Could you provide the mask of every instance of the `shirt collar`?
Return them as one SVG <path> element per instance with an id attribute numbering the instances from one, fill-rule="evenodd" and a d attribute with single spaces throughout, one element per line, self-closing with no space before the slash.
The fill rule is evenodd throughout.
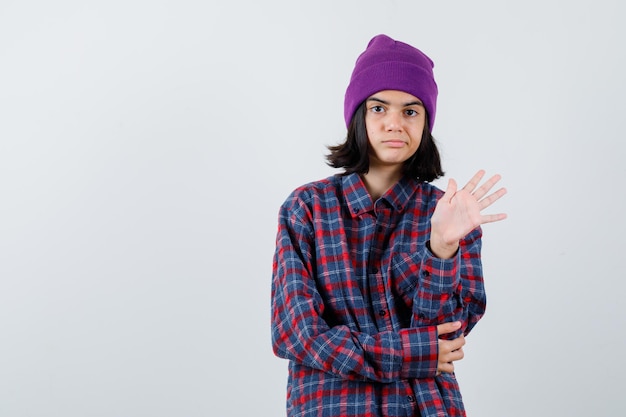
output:
<path id="1" fill-rule="evenodd" d="M 371 198 L 360 175 L 356 173 L 353 173 L 342 176 L 342 186 L 344 198 L 347 204 L 350 213 L 353 218 L 363 213 L 373 210 L 373 203 Z"/>
<path id="2" fill-rule="evenodd" d="M 405 209 L 410 198 L 412 198 L 419 186 L 419 180 L 404 175 L 398 182 L 381 197 L 387 200 L 397 211 L 401 212 Z"/>
<path id="3" fill-rule="evenodd" d="M 374 207 L 373 202 L 360 175 L 355 173 L 351 173 L 342 177 L 343 194 L 351 215 L 355 217 L 364 212 L 371 211 Z M 407 201 L 412 197 L 419 185 L 419 180 L 404 176 L 390 189 L 380 198 L 385 200 L 396 210 L 401 212 L 405 209 Z"/>

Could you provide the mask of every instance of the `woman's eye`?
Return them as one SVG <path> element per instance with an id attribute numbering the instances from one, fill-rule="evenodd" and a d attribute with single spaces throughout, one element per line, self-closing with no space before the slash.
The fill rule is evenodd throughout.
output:
<path id="1" fill-rule="evenodd" d="M 381 106 L 373 106 L 371 109 L 371 111 L 375 113 L 379 113 L 383 111 L 383 107 Z"/>
<path id="2" fill-rule="evenodd" d="M 409 116 L 416 116 L 418 114 L 416 110 L 411 109 L 407 109 L 405 112 L 406 115 Z"/>

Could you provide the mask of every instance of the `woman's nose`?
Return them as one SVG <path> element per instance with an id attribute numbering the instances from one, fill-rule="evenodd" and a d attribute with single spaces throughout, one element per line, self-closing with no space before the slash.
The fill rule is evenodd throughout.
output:
<path id="1" fill-rule="evenodd" d="M 388 112 L 385 122 L 385 126 L 386 130 L 391 131 L 401 130 L 402 128 L 402 122 L 401 115 L 395 112 L 390 112 L 389 114 Z"/>

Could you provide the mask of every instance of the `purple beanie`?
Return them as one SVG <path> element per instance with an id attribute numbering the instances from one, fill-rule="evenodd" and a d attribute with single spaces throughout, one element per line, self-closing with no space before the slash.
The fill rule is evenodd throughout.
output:
<path id="1" fill-rule="evenodd" d="M 399 90 L 413 95 L 422 101 L 428 113 L 429 127 L 431 131 L 434 125 L 436 110 L 436 102 L 438 91 L 433 72 L 434 65 L 431 59 L 419 50 L 405 43 L 394 40 L 382 34 L 371 39 L 365 51 L 358 57 L 345 95 L 344 110 L 345 125 L 349 127 L 352 118 L 358 106 L 370 96 L 380 91 L 387 90 Z"/>

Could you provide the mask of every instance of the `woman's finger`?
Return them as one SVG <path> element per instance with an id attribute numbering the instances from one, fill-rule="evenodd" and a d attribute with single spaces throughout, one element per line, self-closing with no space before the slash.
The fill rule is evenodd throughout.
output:
<path id="1" fill-rule="evenodd" d="M 468 191 L 466 192 L 472 193 L 475 189 L 480 181 L 483 177 L 485 173 L 485 171 L 481 169 L 477 172 L 463 188 L 463 190 Z"/>
<path id="2" fill-rule="evenodd" d="M 449 202 L 456 193 L 457 191 L 457 184 L 455 180 L 451 178 L 450 178 L 448 182 L 448 185 L 444 194 L 441 199 L 445 201 Z"/>
<path id="3" fill-rule="evenodd" d="M 479 207 L 480 211 L 488 207 L 494 203 L 496 201 L 506 194 L 507 190 L 503 187 L 493 193 L 479 201 Z"/>
<path id="4" fill-rule="evenodd" d="M 477 201 L 481 200 L 493 187 L 499 180 L 500 182 L 501 177 L 499 174 L 495 174 L 487 181 L 473 193 L 473 194 Z"/>

